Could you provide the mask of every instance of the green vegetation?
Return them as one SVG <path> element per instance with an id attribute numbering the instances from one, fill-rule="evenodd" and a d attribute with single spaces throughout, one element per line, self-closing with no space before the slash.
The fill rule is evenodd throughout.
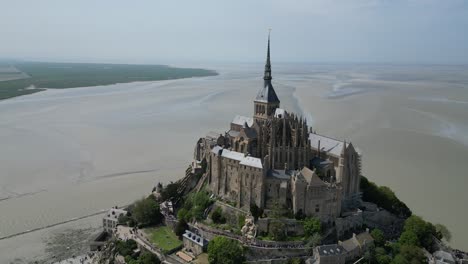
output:
<path id="1" fill-rule="evenodd" d="M 175 68 L 163 65 L 142 65 L 108 64 L 74 63 L 23 62 L 12 62 L 12 65 L 30 76 L 30 78 L 6 81 L 0 82 L 0 99 L 4 99 L 16 96 L 42 91 L 38 88 L 67 88 L 93 86 L 120 83 L 125 83 L 137 81 L 152 81 L 217 75 L 215 71 L 201 69 L 187 68 Z M 37 88 L 25 90 L 25 88 L 33 86 Z"/>
<path id="2" fill-rule="evenodd" d="M 363 193 L 363 200 L 365 201 L 374 203 L 392 213 L 397 215 L 401 217 L 409 217 L 412 213 L 410 209 L 401 201 L 397 197 L 393 191 L 389 188 L 385 186 L 378 186 L 374 183 L 369 181 L 366 177 L 362 176 L 361 177 L 360 187 Z"/>
<path id="3" fill-rule="evenodd" d="M 208 258 L 210 264 L 216 264 L 220 263 L 227 264 L 236 264 L 243 263 L 245 260 L 244 253 L 244 249 L 239 241 L 229 239 L 229 238 L 219 236 L 210 241 L 208 245 Z"/>
<path id="4" fill-rule="evenodd" d="M 287 264 L 303 264 L 306 262 L 302 259 L 297 257 L 293 258 L 292 258 L 288 260 Z"/>
<path id="5" fill-rule="evenodd" d="M 177 223 L 174 229 L 174 232 L 180 239 L 182 236 L 189 227 L 187 223 L 184 219 L 180 219 Z"/>
<path id="6" fill-rule="evenodd" d="M 147 251 L 144 251 L 139 257 L 137 261 L 137 264 L 157 264 L 161 263 L 161 262 L 158 257 L 151 253 Z M 127 263 L 130 264 L 132 263 Z"/>
<path id="7" fill-rule="evenodd" d="M 242 214 L 238 216 L 238 226 L 240 230 L 243 226 L 244 226 L 246 217 L 244 217 L 246 216 Z"/>
<path id="8" fill-rule="evenodd" d="M 150 240 L 155 246 L 159 248 L 165 252 L 170 252 L 170 251 L 182 246 L 182 242 L 179 240 L 177 236 L 169 227 L 165 226 L 160 226 L 160 227 L 144 229 L 145 233 L 149 235 L 150 239 Z"/>
<path id="9" fill-rule="evenodd" d="M 213 212 L 211 215 L 211 220 L 212 218 L 213 223 L 218 224 L 224 224 L 226 223 L 226 219 L 222 214 L 222 209 L 219 207 L 217 207 Z"/>
<path id="10" fill-rule="evenodd" d="M 436 230 L 439 235 L 439 237 L 443 237 L 446 241 L 450 242 L 452 236 L 450 231 L 449 231 L 447 227 L 441 224 L 436 224 L 435 227 Z"/>
<path id="11" fill-rule="evenodd" d="M 412 264 L 425 263 L 426 259 L 423 252 L 422 247 L 431 252 L 435 249 L 433 247 L 434 237 L 440 239 L 444 236 L 439 232 L 435 226 L 430 223 L 425 221 L 419 216 L 411 215 L 405 222 L 403 230 L 397 242 L 389 243 L 391 242 L 386 243 L 382 232 L 378 229 L 374 229 L 371 234 L 375 240 L 375 248 L 370 248 L 364 257 L 368 263 L 387 264 Z"/>
<path id="12" fill-rule="evenodd" d="M 170 200 L 174 202 L 178 200 L 182 197 L 182 194 L 178 192 L 179 185 L 176 181 L 176 183 L 170 182 L 161 192 L 161 200 L 163 201 Z"/>
<path id="13" fill-rule="evenodd" d="M 314 233 L 318 233 L 320 234 L 322 228 L 321 226 L 321 222 L 319 219 L 312 217 L 305 219 L 303 224 L 304 226 L 304 231 L 306 236 L 310 236 L 314 234 Z"/>
<path id="14" fill-rule="evenodd" d="M 147 251 L 144 251 L 141 255 L 137 257 L 127 256 L 125 258 L 126 263 L 129 264 L 160 264 L 161 262 L 158 257 L 151 253 Z"/>
<path id="15" fill-rule="evenodd" d="M 262 216 L 263 212 L 264 211 L 255 204 L 252 204 L 250 207 L 250 211 L 256 222 L 256 219 L 257 221 L 259 217 Z"/>
<path id="16" fill-rule="evenodd" d="M 413 215 L 406 220 L 404 227 L 404 231 L 400 237 L 400 241 L 404 235 L 407 237 L 416 237 L 418 242 L 410 243 L 406 240 L 405 243 L 410 245 L 421 246 L 425 248 L 430 251 L 432 250 L 433 242 L 433 237 L 440 239 L 442 238 L 441 234 L 437 233 L 435 226 L 428 222 L 424 221 L 421 217 Z"/>
<path id="17" fill-rule="evenodd" d="M 374 240 L 375 245 L 378 246 L 384 246 L 385 244 L 385 237 L 383 232 L 379 229 L 373 229 L 370 233 Z"/>
<path id="18" fill-rule="evenodd" d="M 284 223 L 277 221 L 276 222 L 272 222 L 269 227 L 269 236 L 275 241 L 283 241 L 287 239 L 287 237 L 285 225 Z"/>
<path id="19" fill-rule="evenodd" d="M 163 218 L 161 214 L 159 205 L 152 196 L 148 197 L 140 200 L 135 203 L 133 209 L 132 214 L 134 218 L 138 223 L 139 226 L 144 226 L 160 224 Z"/>
<path id="20" fill-rule="evenodd" d="M 125 241 L 117 240 L 116 243 L 116 249 L 118 253 L 124 257 L 133 255 L 135 249 L 137 249 L 137 243 L 133 240 L 130 239 Z"/>
<path id="21" fill-rule="evenodd" d="M 204 217 L 204 212 L 213 202 L 209 197 L 208 193 L 204 191 L 200 191 L 202 192 L 192 193 L 188 195 L 184 203 L 183 208 L 179 210 L 178 216 L 184 217 L 180 219 L 185 219 L 187 222 L 194 218 L 197 220 L 202 220 Z M 183 214 L 179 212 L 184 209 Z"/>

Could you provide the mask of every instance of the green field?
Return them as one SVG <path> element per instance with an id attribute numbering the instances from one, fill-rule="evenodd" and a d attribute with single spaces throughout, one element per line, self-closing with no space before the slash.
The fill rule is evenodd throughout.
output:
<path id="1" fill-rule="evenodd" d="M 150 241 L 157 247 L 161 249 L 166 252 L 171 251 L 171 250 L 181 246 L 183 244 L 182 243 L 170 228 L 166 226 L 159 226 L 161 227 L 151 228 L 145 229 L 144 232 L 150 237 Z"/>
<path id="2" fill-rule="evenodd" d="M 13 66 L 30 76 L 30 78 L 5 81 L 0 81 L 0 100 L 41 91 L 45 88 L 55 88 L 59 89 L 113 84 L 118 83 L 125 83 L 137 81 L 148 81 L 163 80 L 217 75 L 216 71 L 202 69 L 190 68 L 178 68 L 162 65 L 138 65 L 116 64 L 67 63 L 27 62 L 12 62 L 7 66 Z M 24 89 L 32 86 L 36 87 L 32 89 Z"/>

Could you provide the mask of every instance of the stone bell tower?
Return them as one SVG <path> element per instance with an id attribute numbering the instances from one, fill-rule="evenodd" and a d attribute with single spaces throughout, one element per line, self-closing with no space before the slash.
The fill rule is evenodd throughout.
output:
<path id="1" fill-rule="evenodd" d="M 280 105 L 280 101 L 271 83 L 272 77 L 271 73 L 270 50 L 270 33 L 268 36 L 267 57 L 265 66 L 264 77 L 263 76 L 264 82 L 263 87 L 259 91 L 254 101 L 254 117 L 255 121 L 260 124 L 264 124 L 266 120 L 274 116 L 276 110 Z"/>

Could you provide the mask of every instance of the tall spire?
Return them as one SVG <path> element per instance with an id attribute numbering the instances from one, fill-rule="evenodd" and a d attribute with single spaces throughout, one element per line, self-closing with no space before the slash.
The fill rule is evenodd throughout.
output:
<path id="1" fill-rule="evenodd" d="M 270 53 L 270 35 L 271 29 L 269 29 L 268 39 L 267 54 L 266 64 L 265 65 L 264 80 L 270 80 L 272 79 L 271 72 Z"/>

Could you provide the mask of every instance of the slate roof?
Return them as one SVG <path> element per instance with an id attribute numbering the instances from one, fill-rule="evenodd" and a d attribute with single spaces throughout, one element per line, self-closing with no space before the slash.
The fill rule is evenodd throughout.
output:
<path id="1" fill-rule="evenodd" d="M 344 143 L 344 142 L 339 140 L 328 137 L 313 133 L 309 133 L 309 139 L 311 143 L 311 147 L 314 149 L 318 149 L 318 143 L 320 140 L 320 151 L 323 152 L 334 155 L 335 156 L 340 156 L 343 149 Z M 347 146 L 349 145 L 347 142 Z"/>
<path id="2" fill-rule="evenodd" d="M 300 171 L 300 175 L 302 175 L 305 180 L 310 184 L 308 185 L 317 186 L 321 186 L 328 185 L 320 179 L 317 174 L 313 171 L 306 167 L 305 167 Z"/>
<path id="3" fill-rule="evenodd" d="M 318 246 L 317 249 L 319 255 L 322 256 L 340 255 L 346 253 L 345 249 L 341 246 L 337 244 L 332 244 L 330 245 L 326 245 Z"/>
<path id="4" fill-rule="evenodd" d="M 259 102 L 263 102 L 267 103 L 272 102 L 277 102 L 279 103 L 280 101 L 272 85 L 270 80 L 264 80 L 264 84 L 262 88 L 259 91 L 256 97 L 255 101 Z"/>
<path id="5" fill-rule="evenodd" d="M 245 154 L 220 147 L 221 146 L 216 146 L 210 151 L 215 154 L 219 156 L 221 151 L 221 157 L 222 157 L 239 161 L 241 165 L 242 165 L 259 168 L 262 169 L 263 167 L 261 160 L 261 159 L 249 156 L 245 156 Z"/>
<path id="6" fill-rule="evenodd" d="M 202 237 L 195 234 L 188 230 L 187 229 L 183 235 L 183 237 L 194 242 L 203 247 L 207 245 L 208 244 L 207 240 Z"/>
<path id="7" fill-rule="evenodd" d="M 233 123 L 242 126 L 246 123 L 250 128 L 252 126 L 254 122 L 253 118 L 239 115 L 236 115 L 232 121 L 231 123 Z"/>
<path id="8" fill-rule="evenodd" d="M 294 171 L 290 170 L 279 170 L 271 169 L 273 170 L 269 170 L 267 176 L 270 177 L 280 179 L 290 179 Z"/>

